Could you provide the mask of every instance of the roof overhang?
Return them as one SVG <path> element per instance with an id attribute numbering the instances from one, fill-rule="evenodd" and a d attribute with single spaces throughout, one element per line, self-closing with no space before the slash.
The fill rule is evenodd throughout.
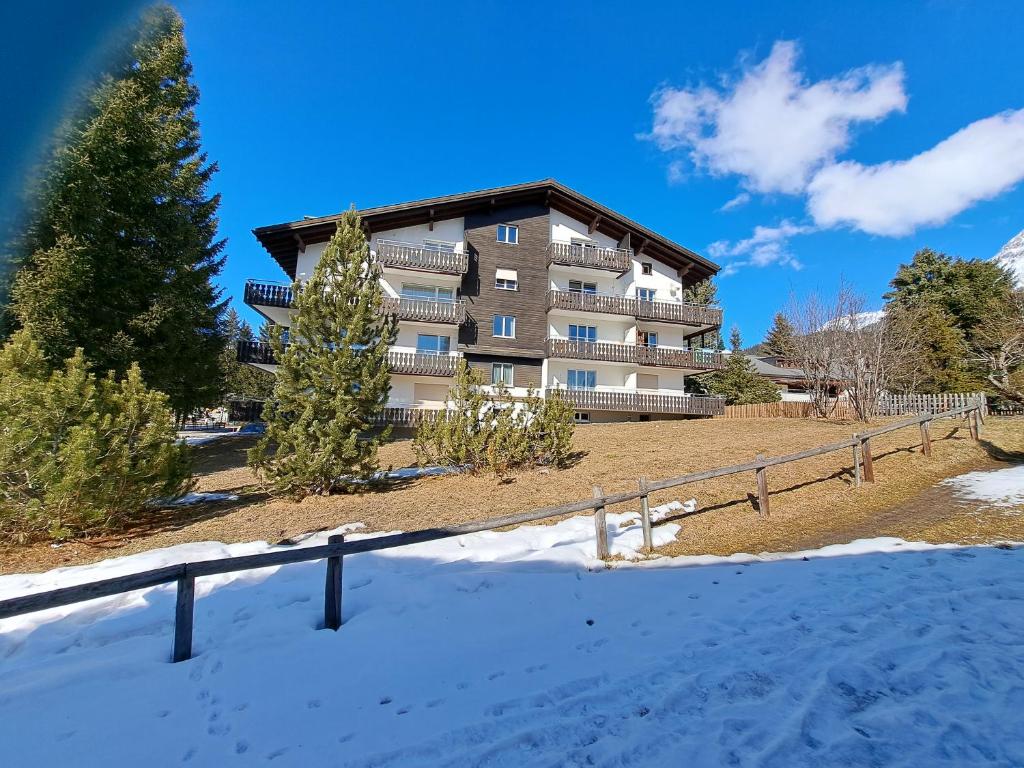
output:
<path id="1" fill-rule="evenodd" d="M 691 284 L 715 275 L 721 269 L 717 264 L 590 199 L 552 179 L 366 209 L 357 211 L 369 233 L 454 218 L 505 206 L 521 204 L 541 204 L 565 214 L 633 249 L 638 256 L 645 255 L 676 268 L 685 284 Z M 294 278 L 299 254 L 310 244 L 325 242 L 331 238 L 342 213 L 256 228 L 253 234 L 287 274 Z"/>

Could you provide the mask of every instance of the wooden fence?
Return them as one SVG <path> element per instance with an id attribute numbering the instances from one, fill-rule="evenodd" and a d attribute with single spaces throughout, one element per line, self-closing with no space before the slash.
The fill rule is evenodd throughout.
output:
<path id="1" fill-rule="evenodd" d="M 0 601 L 0 619 L 175 582 L 177 586 L 172 661 L 177 662 L 191 658 L 196 577 L 326 559 L 324 626 L 337 631 L 342 624 L 342 568 L 344 556 L 399 547 L 572 514 L 594 511 L 597 558 L 606 559 L 609 555 L 606 506 L 639 500 L 645 552 L 653 551 L 649 494 L 712 479 L 747 472 L 755 473 L 759 517 L 769 518 L 768 468 L 837 451 L 852 449 L 854 485 L 875 481 L 871 444 L 875 436 L 915 426 L 919 427 L 923 455 L 931 456 L 930 422 L 936 419 L 966 417 L 972 439 L 977 440 L 983 417 L 980 401 L 939 413 L 928 413 L 861 433 L 841 441 L 783 456 L 769 457 L 760 454 L 751 462 L 701 471 L 658 481 L 638 480 L 638 490 L 606 495 L 600 487 L 593 487 L 593 498 L 463 524 L 346 542 L 343 535 L 330 535 L 327 544 L 166 566 L 156 569 L 27 595 Z"/>
<path id="2" fill-rule="evenodd" d="M 988 415 L 988 406 L 984 393 L 941 393 L 928 395 L 922 394 L 890 395 L 883 396 L 879 402 L 877 416 L 887 417 L 928 412 L 935 413 L 943 412 L 979 402 L 984 415 Z M 804 402 L 779 401 L 780 402 L 725 406 L 724 418 L 809 418 L 816 415 L 812 402 Z M 848 400 L 844 399 L 837 402 L 831 418 L 853 420 L 857 418 L 856 411 Z"/>

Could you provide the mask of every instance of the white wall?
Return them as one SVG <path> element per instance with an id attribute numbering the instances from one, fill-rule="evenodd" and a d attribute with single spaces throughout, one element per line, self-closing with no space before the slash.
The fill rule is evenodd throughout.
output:
<path id="1" fill-rule="evenodd" d="M 644 255 L 639 257 L 634 256 L 627 292 L 632 295 L 636 295 L 638 288 L 650 288 L 655 289 L 655 300 L 667 302 L 682 302 L 682 284 L 675 269 Z M 642 262 L 648 262 L 652 264 L 652 275 L 642 275 Z"/>
<path id="2" fill-rule="evenodd" d="M 418 323 L 406 321 L 400 321 L 396 340 L 391 349 L 401 352 L 415 352 L 418 334 L 427 334 L 449 337 L 451 354 L 457 354 L 458 344 L 458 332 L 454 326 Z"/>
<path id="3" fill-rule="evenodd" d="M 581 313 L 576 316 L 565 316 L 549 315 L 548 337 L 565 339 L 569 338 L 569 324 L 596 326 L 597 341 L 615 343 L 635 343 L 634 327 L 630 321 L 618 322 L 595 317 L 593 314 Z"/>
<path id="4" fill-rule="evenodd" d="M 595 283 L 597 292 L 604 294 L 624 294 L 625 283 L 618 282 L 613 273 L 591 269 L 571 268 L 573 271 L 559 269 L 553 265 L 549 270 L 550 283 L 549 288 L 553 290 L 569 291 L 570 280 L 577 280 L 588 283 Z"/>
<path id="5" fill-rule="evenodd" d="M 427 223 L 373 233 L 371 237 L 371 250 L 375 250 L 378 240 L 395 240 L 419 245 L 425 240 L 436 240 L 456 243 L 456 252 L 464 252 L 464 218 L 460 217 L 434 222 L 432 231 Z"/>
<path id="6" fill-rule="evenodd" d="M 550 209 L 551 240 L 558 242 L 570 242 L 574 237 L 593 241 L 598 247 L 611 248 L 618 248 L 618 241 L 600 232 L 588 233 L 588 225 L 578 221 L 557 210 Z"/>
<path id="7" fill-rule="evenodd" d="M 298 254 L 296 273 L 297 278 L 304 281 L 310 278 L 324 251 L 327 243 L 315 243 L 307 246 L 304 251 Z"/>
<path id="8" fill-rule="evenodd" d="M 389 407 L 414 407 L 418 405 L 425 405 L 429 407 L 441 407 L 439 403 L 433 402 L 425 404 L 417 402 L 415 396 L 415 384 L 438 385 L 449 385 L 451 380 L 443 377 L 391 375 L 391 389 L 387 405 Z"/>
<path id="9" fill-rule="evenodd" d="M 566 387 L 568 378 L 568 370 L 594 370 L 596 374 L 596 389 L 612 389 L 635 388 L 635 370 L 621 365 L 607 364 L 583 360 L 576 361 L 548 360 L 548 380 L 545 386 Z"/>

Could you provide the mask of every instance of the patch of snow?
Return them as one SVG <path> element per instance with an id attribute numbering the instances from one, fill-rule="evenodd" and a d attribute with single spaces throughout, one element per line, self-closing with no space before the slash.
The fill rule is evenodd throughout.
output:
<path id="1" fill-rule="evenodd" d="M 944 480 L 940 484 L 951 486 L 956 494 L 964 498 L 984 502 L 989 507 L 1009 507 L 1024 506 L 1024 464 L 1000 470 L 976 471 Z"/>
<path id="2" fill-rule="evenodd" d="M 216 492 L 191 492 L 175 499 L 164 499 L 151 501 L 150 506 L 167 507 L 188 506 L 193 504 L 223 501 L 237 501 L 240 497 L 235 494 L 222 493 Z"/>
<path id="3" fill-rule="evenodd" d="M 190 446 L 196 446 L 206 444 L 218 440 L 237 437 L 244 433 L 237 431 L 232 431 L 201 430 L 197 431 L 183 431 L 178 433 L 177 438 L 177 443 L 183 443 Z"/>
<path id="4" fill-rule="evenodd" d="M 831 321 L 818 330 L 824 330 L 834 325 L 843 329 L 864 328 L 875 324 L 881 321 L 885 316 L 885 309 L 869 311 L 857 313 Z"/>
<path id="5" fill-rule="evenodd" d="M 1019 286 L 1024 287 L 1024 231 L 1022 231 L 1005 244 L 992 260 L 1001 265 L 1008 268 L 1012 271 Z"/>
<path id="6" fill-rule="evenodd" d="M 594 558 L 593 517 L 577 517 L 549 526 L 524 526 L 344 558 L 344 624 L 338 632 L 316 631 L 322 617 L 324 563 L 297 564 L 196 580 L 195 659 L 168 664 L 174 601 L 172 585 L 0 621 L 0 735 L 6 764 L 109 768 L 152 764 L 309 766 L 565 765 L 642 766 L 958 765 L 1024 763 L 1024 655 L 1020 651 L 1024 628 L 1024 550 L 910 543 L 888 537 L 800 553 L 662 558 L 605 566 Z M 230 545 L 207 541 L 45 573 L 0 577 L 0 598 L 176 563 L 275 549 L 262 542 Z M 642 540 L 635 513 L 608 516 L 614 552 L 634 556 Z M 676 536 L 677 525 L 656 528 L 661 544 Z M 332 530 L 309 538 L 310 544 L 323 543 Z"/>
<path id="7" fill-rule="evenodd" d="M 690 499 L 683 503 L 675 500 L 653 507 L 650 510 L 652 522 L 658 522 L 664 519 L 674 512 L 681 510 L 686 513 L 693 513 L 697 508 L 697 503 L 695 499 Z"/>

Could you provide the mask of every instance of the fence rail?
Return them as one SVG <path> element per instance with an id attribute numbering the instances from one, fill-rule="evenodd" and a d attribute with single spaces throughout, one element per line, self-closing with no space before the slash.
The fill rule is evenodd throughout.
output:
<path id="1" fill-rule="evenodd" d="M 900 416 L 910 413 L 941 412 L 980 402 L 983 415 L 988 415 L 989 410 L 984 393 L 942 393 L 927 395 L 922 394 L 886 395 L 880 399 L 876 415 L 881 417 Z M 727 418 L 809 418 L 816 415 L 813 403 L 804 401 L 780 401 L 776 402 L 726 406 L 723 416 Z M 831 418 L 852 420 L 858 418 L 850 400 L 839 400 L 831 414 Z"/>
<path id="2" fill-rule="evenodd" d="M 600 487 L 593 488 L 593 497 L 565 504 L 450 526 L 346 542 L 342 535 L 331 536 L 326 544 L 161 567 L 157 569 L 32 594 L 0 601 L 0 619 L 170 583 L 177 583 L 172 661 L 177 662 L 191 658 L 196 577 L 327 559 L 325 587 L 325 628 L 337 630 L 341 625 L 341 598 L 342 558 L 347 555 L 383 550 L 589 511 L 595 512 L 596 555 L 605 560 L 609 554 L 605 510 L 608 505 L 640 501 L 645 551 L 652 551 L 649 494 L 715 478 L 748 472 L 755 472 L 758 516 L 769 518 L 768 468 L 779 465 L 852 448 L 855 484 L 874 481 L 871 438 L 917 425 L 920 429 L 923 454 L 931 456 L 930 421 L 966 415 L 971 438 L 977 441 L 983 416 L 980 400 L 942 413 L 928 413 L 860 433 L 841 441 L 770 459 L 760 454 L 752 461 L 650 482 L 640 477 L 637 490 L 606 495 Z"/>

